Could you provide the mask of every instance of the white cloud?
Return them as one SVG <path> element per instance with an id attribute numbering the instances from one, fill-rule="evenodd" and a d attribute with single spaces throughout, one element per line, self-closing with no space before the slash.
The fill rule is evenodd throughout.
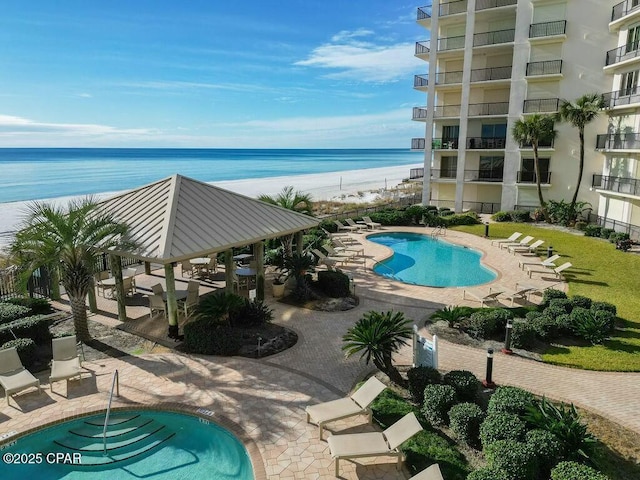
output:
<path id="1" fill-rule="evenodd" d="M 362 28 L 354 31 L 350 31 L 344 30 L 333 36 L 331 40 L 333 42 L 340 42 L 348 40 L 353 38 L 370 36 L 374 34 L 374 32 L 367 29 Z"/>
<path id="2" fill-rule="evenodd" d="M 93 98 L 93 95 L 92 95 L 88 93 L 80 93 L 76 95 L 81 98 Z"/>

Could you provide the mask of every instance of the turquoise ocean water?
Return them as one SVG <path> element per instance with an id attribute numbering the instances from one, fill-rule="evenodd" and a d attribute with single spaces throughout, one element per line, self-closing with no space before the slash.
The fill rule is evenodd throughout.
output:
<path id="1" fill-rule="evenodd" d="M 422 162 L 422 153 L 401 149 L 88 149 L 27 149 L 5 148 L 0 150 L 0 203 L 124 190 L 137 187 L 176 173 L 207 182 L 299 175 L 407 165 Z"/>

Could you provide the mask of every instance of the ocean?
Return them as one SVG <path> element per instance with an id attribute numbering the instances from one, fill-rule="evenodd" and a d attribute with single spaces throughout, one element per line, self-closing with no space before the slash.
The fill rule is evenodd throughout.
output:
<path id="1" fill-rule="evenodd" d="M 405 149 L 145 149 L 57 148 L 53 149 L 5 148 L 0 150 L 0 203 L 117 191 L 138 187 L 177 173 L 203 181 L 210 182 L 289 176 L 408 165 L 422 162 L 423 154 Z"/>

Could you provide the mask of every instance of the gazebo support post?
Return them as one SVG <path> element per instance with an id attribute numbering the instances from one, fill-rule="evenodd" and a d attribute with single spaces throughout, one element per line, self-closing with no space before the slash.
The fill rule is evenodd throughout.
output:
<path id="1" fill-rule="evenodd" d="M 145 274 L 147 275 L 151 275 L 152 271 L 151 270 L 151 263 L 149 262 L 144 262 L 144 266 Z"/>
<path id="2" fill-rule="evenodd" d="M 178 312 L 175 287 L 174 263 L 164 265 L 167 301 L 167 313 L 169 325 L 168 330 L 168 334 L 169 338 L 177 339 L 179 335 L 178 316 Z"/>
<path id="3" fill-rule="evenodd" d="M 225 251 L 225 255 L 224 259 L 225 265 L 225 289 L 226 293 L 233 293 L 233 283 L 234 273 L 235 267 L 233 257 L 233 249 L 228 249 L 230 250 Z"/>
<path id="4" fill-rule="evenodd" d="M 123 322 L 127 320 L 125 300 L 124 283 L 123 285 L 122 270 L 121 257 L 110 253 L 109 258 L 112 274 L 115 279 L 115 289 L 118 308 L 118 319 Z"/>
<path id="5" fill-rule="evenodd" d="M 263 301 L 265 297 L 265 282 L 264 259 L 264 241 L 259 241 L 253 245 L 253 255 L 256 262 L 256 300 Z"/>
<path id="6" fill-rule="evenodd" d="M 295 233 L 296 251 L 298 255 L 302 255 L 303 251 L 303 231 L 299 231 Z"/>

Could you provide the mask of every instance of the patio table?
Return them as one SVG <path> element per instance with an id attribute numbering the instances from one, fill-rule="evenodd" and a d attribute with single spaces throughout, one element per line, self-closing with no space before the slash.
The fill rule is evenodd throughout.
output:
<path id="1" fill-rule="evenodd" d="M 175 292 L 176 300 L 178 301 L 186 299 L 188 291 L 186 290 L 176 290 Z M 163 301 L 167 302 L 167 293 L 165 290 L 162 294 Z"/>

